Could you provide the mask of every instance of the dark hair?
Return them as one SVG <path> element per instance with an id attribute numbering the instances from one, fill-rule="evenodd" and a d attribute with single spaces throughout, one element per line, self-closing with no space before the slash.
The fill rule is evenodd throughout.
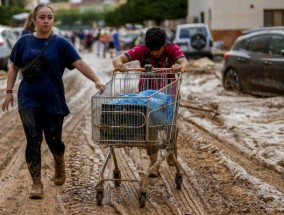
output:
<path id="1" fill-rule="evenodd" d="M 152 51 L 153 50 L 158 50 L 165 44 L 166 40 L 166 33 L 164 29 L 160 27 L 156 26 L 157 27 L 152 27 L 147 30 L 145 38 L 145 43 L 148 48 Z"/>
<path id="2" fill-rule="evenodd" d="M 33 16 L 35 20 L 36 18 L 36 17 L 38 10 L 44 7 L 45 7 L 49 8 L 52 12 L 53 13 L 54 13 L 53 9 L 47 4 L 38 4 L 35 8 L 33 12 Z"/>

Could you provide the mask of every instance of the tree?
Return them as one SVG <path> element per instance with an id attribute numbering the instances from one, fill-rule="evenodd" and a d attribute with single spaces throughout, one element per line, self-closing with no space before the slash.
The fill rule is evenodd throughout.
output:
<path id="1" fill-rule="evenodd" d="M 1 16 L 0 23 L 1 25 L 5 25 L 9 26 L 13 25 L 12 18 L 13 15 L 20 13 L 26 12 L 28 11 L 24 9 L 25 3 L 25 1 L 21 0 L 1 0 L 2 6 L 0 6 L 0 12 Z"/>
<path id="2" fill-rule="evenodd" d="M 164 1 L 142 0 L 128 0 L 126 4 L 123 5 L 115 11 L 107 14 L 106 17 L 107 24 L 111 25 L 118 22 L 116 18 L 117 14 L 122 14 L 121 20 L 119 20 L 121 24 L 124 23 L 144 23 L 142 21 L 153 20 L 159 25 L 163 21 L 167 19 L 171 20 L 175 19 L 184 18 L 187 16 L 188 6 L 188 0 L 170 0 Z"/>
<path id="3" fill-rule="evenodd" d="M 51 3 L 62 2 L 68 2 L 70 0 L 50 0 Z"/>

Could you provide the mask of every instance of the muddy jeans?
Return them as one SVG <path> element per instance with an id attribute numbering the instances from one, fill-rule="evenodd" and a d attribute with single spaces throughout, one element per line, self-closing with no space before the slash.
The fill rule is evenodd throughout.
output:
<path id="1" fill-rule="evenodd" d="M 62 140 L 62 131 L 64 116 L 60 115 L 52 115 L 45 112 L 38 108 L 28 108 L 19 111 L 20 116 L 26 136 L 27 142 L 26 152 L 25 155 L 28 168 L 33 179 L 41 177 L 41 145 L 43 137 L 43 131 L 45 136 L 46 142 L 52 154 L 61 155 L 65 152 L 65 146 Z"/>

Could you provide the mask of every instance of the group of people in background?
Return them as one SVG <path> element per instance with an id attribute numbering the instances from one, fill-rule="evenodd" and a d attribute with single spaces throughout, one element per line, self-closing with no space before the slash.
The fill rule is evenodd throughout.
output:
<path id="1" fill-rule="evenodd" d="M 118 30 L 114 28 L 98 28 L 96 29 L 83 30 L 73 31 L 66 31 L 62 36 L 66 37 L 73 45 L 75 47 L 81 52 L 95 52 L 97 56 L 106 57 L 108 52 L 110 57 L 114 57 L 120 54 L 121 49 L 120 46 L 120 38 Z"/>

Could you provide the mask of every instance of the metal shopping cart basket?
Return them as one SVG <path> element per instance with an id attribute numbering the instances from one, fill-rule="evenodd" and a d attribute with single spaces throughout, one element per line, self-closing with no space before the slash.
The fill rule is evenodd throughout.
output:
<path id="1" fill-rule="evenodd" d="M 109 149 L 102 168 L 98 182 L 96 186 L 96 194 L 97 204 L 101 206 L 104 195 L 104 183 L 108 181 L 113 181 L 116 186 L 120 186 L 122 181 L 134 182 L 139 182 L 140 184 L 138 199 L 140 207 L 144 207 L 146 200 L 146 192 L 149 176 L 156 166 L 161 164 L 167 157 L 171 155 L 175 166 L 177 170 L 175 181 L 177 189 L 181 189 L 182 177 L 181 167 L 177 159 L 176 147 L 178 110 L 179 104 L 179 95 L 182 73 L 170 73 L 171 68 L 151 68 L 150 71 L 145 72 L 145 68 L 128 68 L 127 72 L 123 73 L 114 71 L 112 78 L 106 85 L 103 94 L 96 93 L 91 99 L 92 119 L 92 136 L 94 143 L 105 146 Z M 164 152 L 160 159 L 148 169 L 141 181 L 121 178 L 121 171 L 119 167 L 115 149 L 124 147 L 135 147 L 144 148 L 157 147 Z M 104 177 L 107 164 L 112 156 L 113 163 L 113 178 Z"/>

